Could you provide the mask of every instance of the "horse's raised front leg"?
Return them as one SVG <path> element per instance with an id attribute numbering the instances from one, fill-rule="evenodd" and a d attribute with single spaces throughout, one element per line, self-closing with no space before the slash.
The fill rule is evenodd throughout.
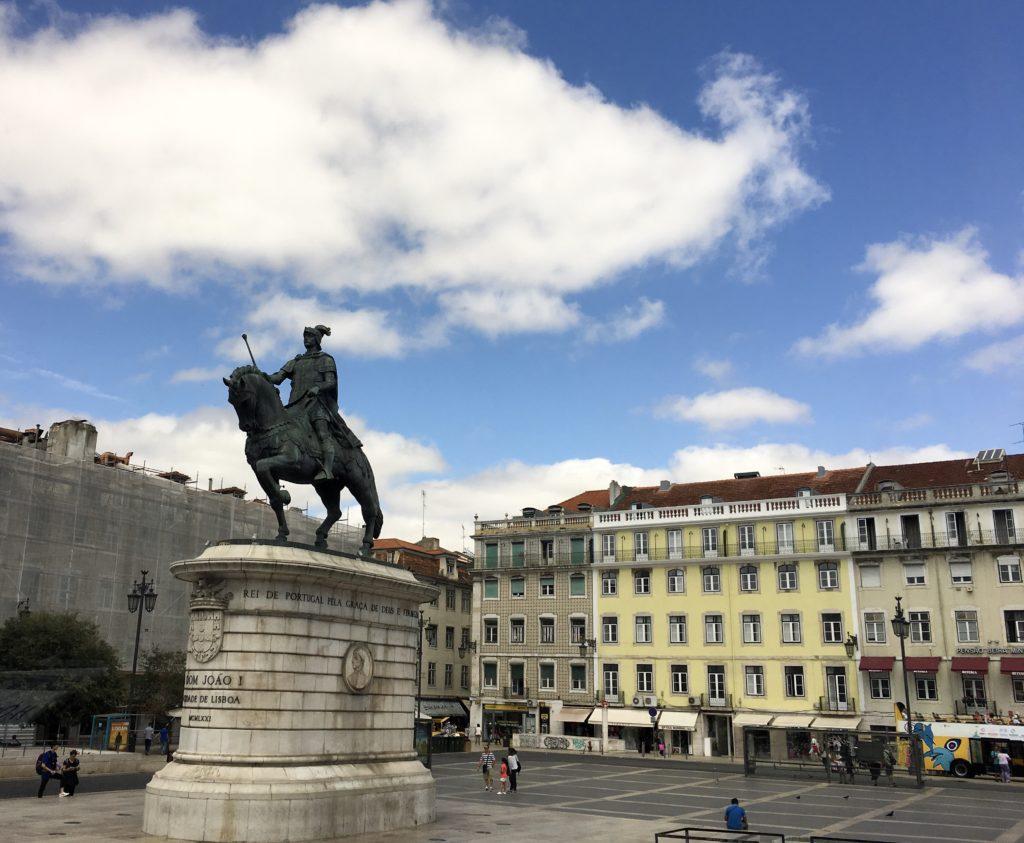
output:
<path id="1" fill-rule="evenodd" d="M 291 503 L 291 498 L 288 492 L 280 487 L 275 470 L 289 465 L 292 461 L 287 455 L 277 455 L 258 460 L 253 467 L 254 472 L 261 486 L 268 496 L 268 502 L 275 513 L 278 523 L 278 531 L 277 540 L 282 541 L 287 539 L 289 532 L 284 512 L 284 507 Z"/>

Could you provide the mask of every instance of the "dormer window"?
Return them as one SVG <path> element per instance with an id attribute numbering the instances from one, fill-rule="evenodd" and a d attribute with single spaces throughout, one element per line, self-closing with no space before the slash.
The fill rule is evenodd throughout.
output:
<path id="1" fill-rule="evenodd" d="M 879 482 L 877 487 L 879 491 L 887 492 L 888 491 L 894 491 L 896 488 L 896 482 L 889 480 Z"/>
<path id="2" fill-rule="evenodd" d="M 989 475 L 988 479 L 990 483 L 1005 483 L 1009 481 L 1009 476 L 1007 471 L 998 471 L 997 472 L 993 472 Z"/>
<path id="3" fill-rule="evenodd" d="M 638 510 L 642 509 L 642 503 L 636 502 L 635 502 L 630 505 L 630 509 L 633 510 Z"/>
<path id="4" fill-rule="evenodd" d="M 455 562 L 451 559 L 447 559 L 445 565 L 446 563 L 446 569 L 447 575 L 452 576 L 455 574 Z"/>
<path id="5" fill-rule="evenodd" d="M 700 497 L 700 505 L 708 505 L 713 503 L 714 501 L 713 497 L 709 495 L 705 495 Z"/>
<path id="6" fill-rule="evenodd" d="M 809 488 L 802 488 L 797 490 L 797 498 L 807 498 L 813 496 L 813 490 Z"/>

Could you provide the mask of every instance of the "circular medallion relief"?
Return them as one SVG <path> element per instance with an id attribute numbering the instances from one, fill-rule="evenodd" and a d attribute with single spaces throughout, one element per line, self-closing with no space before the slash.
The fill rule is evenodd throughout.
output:
<path id="1" fill-rule="evenodd" d="M 369 648 L 364 643 L 354 643 L 349 647 L 345 657 L 342 672 L 344 681 L 353 692 L 364 692 L 372 681 L 374 664 L 372 654 Z"/>

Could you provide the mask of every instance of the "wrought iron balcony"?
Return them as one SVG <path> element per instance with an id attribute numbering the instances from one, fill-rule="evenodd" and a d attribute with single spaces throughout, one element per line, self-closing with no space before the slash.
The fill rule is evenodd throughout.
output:
<path id="1" fill-rule="evenodd" d="M 639 553 L 633 548 L 619 548 L 614 555 L 598 555 L 597 561 L 604 564 L 623 563 L 698 560 L 713 564 L 715 560 L 725 558 L 761 557 L 765 556 L 782 557 L 801 555 L 820 555 L 842 551 L 841 542 L 829 544 L 813 539 L 798 539 L 780 542 L 774 539 L 764 539 L 740 546 L 733 532 L 729 531 L 728 535 L 713 549 L 704 548 L 702 544 L 685 545 L 677 548 L 653 547 L 645 553 Z"/>
<path id="2" fill-rule="evenodd" d="M 967 529 L 962 532 L 952 533 L 945 532 L 937 533 L 926 532 L 919 535 L 899 536 L 855 537 L 846 539 L 845 547 L 852 552 L 882 552 L 933 549 L 955 550 L 959 548 L 967 548 L 985 546 L 1007 546 L 1024 544 L 1024 529 L 1005 529 L 995 530 Z"/>
<path id="3" fill-rule="evenodd" d="M 515 682 L 503 688 L 503 694 L 505 698 L 512 699 L 522 698 L 523 699 L 530 697 L 530 688 L 521 682 Z"/>
<path id="4" fill-rule="evenodd" d="M 556 552 L 549 554 L 524 554 L 503 555 L 498 558 L 475 558 L 473 570 L 478 571 L 497 570 L 532 569 L 563 566 L 580 567 L 587 565 L 592 561 L 589 553 Z"/>
<path id="5" fill-rule="evenodd" d="M 821 712 L 856 712 L 856 701 L 853 696 L 849 696 L 844 700 L 833 699 L 825 696 L 820 696 L 817 708 Z"/>
<path id="6" fill-rule="evenodd" d="M 954 710 L 956 715 L 961 716 L 986 718 L 985 717 L 999 716 L 999 710 L 994 700 L 979 698 L 964 697 L 959 699 L 954 699 Z"/>
<path id="7" fill-rule="evenodd" d="M 718 696 L 712 696 L 701 693 L 699 699 L 699 703 L 702 708 L 730 709 L 733 707 L 732 694 L 725 694 Z"/>

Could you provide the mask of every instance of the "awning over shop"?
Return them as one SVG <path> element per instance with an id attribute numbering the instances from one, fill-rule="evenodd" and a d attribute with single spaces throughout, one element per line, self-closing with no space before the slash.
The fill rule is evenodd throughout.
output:
<path id="1" fill-rule="evenodd" d="M 857 730 L 863 719 L 858 716 L 841 717 L 831 716 L 822 716 L 814 719 L 812 726 L 815 729 L 830 731 L 853 731 Z"/>
<path id="2" fill-rule="evenodd" d="M 587 719 L 592 713 L 592 708 L 586 708 L 563 706 L 558 716 L 561 722 L 572 723 L 585 723 Z"/>
<path id="3" fill-rule="evenodd" d="M 1015 674 L 1024 675 L 1024 657 L 1004 657 L 1000 658 L 1000 672 L 1003 674 Z"/>
<path id="4" fill-rule="evenodd" d="M 466 717 L 466 711 L 458 700 L 427 700 L 421 699 L 419 703 L 420 718 L 438 718 L 455 716 L 456 717 Z"/>
<path id="5" fill-rule="evenodd" d="M 989 658 L 982 656 L 980 657 L 953 657 L 951 665 L 952 671 L 970 675 L 987 675 L 989 667 Z"/>
<path id="6" fill-rule="evenodd" d="M 530 708 L 523 704 L 484 704 L 484 711 L 528 712 Z"/>
<path id="7" fill-rule="evenodd" d="M 922 673 L 936 673 L 941 661 L 940 657 L 930 657 L 907 657 L 904 662 L 904 666 L 907 671 Z"/>
<path id="8" fill-rule="evenodd" d="M 658 723 L 659 728 L 665 728 L 690 731 L 695 731 L 699 713 L 688 711 L 662 711 L 659 718 Z"/>
<path id="9" fill-rule="evenodd" d="M 895 661 L 895 656 L 862 656 L 860 660 L 859 669 L 863 671 L 892 672 Z"/>
<path id="10" fill-rule="evenodd" d="M 608 725 L 620 726 L 652 727 L 651 719 L 646 709 L 636 709 L 608 708 Z M 592 711 L 589 722 L 593 724 L 602 724 L 602 711 L 600 707 L 596 707 Z"/>
<path id="11" fill-rule="evenodd" d="M 770 714 L 756 713 L 739 713 L 734 716 L 733 721 L 733 726 L 767 726 L 771 722 L 774 715 Z"/>
<path id="12" fill-rule="evenodd" d="M 784 714 L 782 715 L 777 715 L 772 722 L 773 727 L 804 728 L 808 728 L 815 718 L 811 715 L 789 714 L 789 715 Z"/>

